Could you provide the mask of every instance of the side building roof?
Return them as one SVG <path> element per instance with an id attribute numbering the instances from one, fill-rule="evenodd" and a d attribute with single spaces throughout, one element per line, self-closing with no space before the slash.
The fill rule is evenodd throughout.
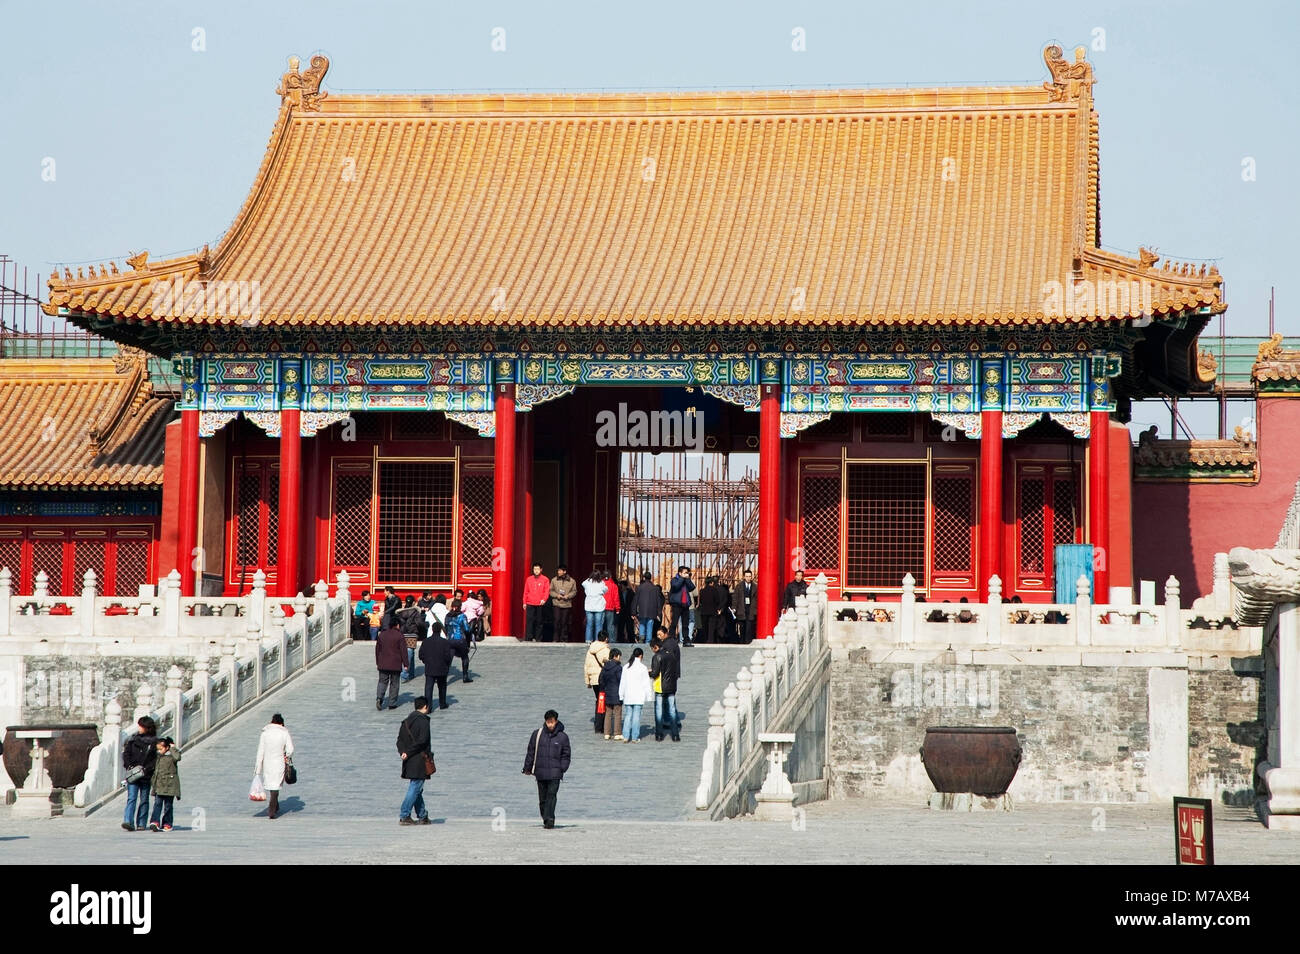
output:
<path id="1" fill-rule="evenodd" d="M 165 428 L 173 413 L 173 400 L 154 395 L 142 357 L 123 355 L 116 358 L 66 360 L 0 359 L 0 465 L 0 490 L 109 490 L 158 488 L 162 486 Z"/>

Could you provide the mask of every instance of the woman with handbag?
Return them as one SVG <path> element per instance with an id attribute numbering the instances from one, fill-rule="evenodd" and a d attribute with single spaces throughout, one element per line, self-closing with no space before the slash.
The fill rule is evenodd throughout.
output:
<path id="1" fill-rule="evenodd" d="M 296 779 L 296 770 L 293 774 L 293 779 L 286 778 L 286 769 L 292 766 L 293 742 L 280 713 L 272 715 L 271 723 L 264 727 L 259 740 L 254 773 L 261 777 L 265 789 L 269 797 L 268 808 L 268 817 L 273 820 L 279 815 L 278 791 L 284 783 L 292 784 Z"/>
<path id="2" fill-rule="evenodd" d="M 122 828 L 127 831 L 146 830 L 149 814 L 150 790 L 157 757 L 156 744 L 156 723 L 152 718 L 145 716 L 138 720 L 138 731 L 128 739 L 123 748 L 123 763 L 127 796 Z"/>
<path id="3" fill-rule="evenodd" d="M 640 730 L 640 716 L 643 705 L 653 701 L 653 691 L 648 669 L 643 662 L 644 650 L 637 646 L 632 652 L 631 662 L 623 671 L 620 681 L 618 694 L 623 706 L 624 724 L 623 734 L 625 744 L 639 742 Z"/>

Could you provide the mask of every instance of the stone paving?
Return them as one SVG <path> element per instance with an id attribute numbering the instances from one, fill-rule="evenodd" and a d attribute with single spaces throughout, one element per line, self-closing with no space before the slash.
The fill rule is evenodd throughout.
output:
<path id="1" fill-rule="evenodd" d="M 801 826 L 745 820 L 711 823 L 695 820 L 691 804 L 702 754 L 707 708 L 753 651 L 742 647 L 702 647 L 686 651 L 682 687 L 683 743 L 607 744 L 591 730 L 592 694 L 583 684 L 581 645 L 481 648 L 472 665 L 474 684 L 461 686 L 458 665 L 449 687 L 450 709 L 432 713 L 438 773 L 425 789 L 433 826 L 402 829 L 395 821 L 404 788 L 395 751 L 396 729 L 422 679 L 404 685 L 400 711 L 374 710 L 373 647 L 360 644 L 345 648 L 194 749 L 180 764 L 184 798 L 178 804 L 173 834 L 128 834 L 119 828 L 124 801 L 119 797 L 91 816 L 14 822 L 0 809 L 0 861 L 7 863 L 407 863 L 418 860 L 588 864 L 614 850 L 625 861 L 693 863 L 880 863 L 1167 864 L 1172 853 L 1171 811 L 1166 805 L 1024 805 L 1009 813 L 931 812 L 925 805 L 842 800 L 808 805 Z M 527 737 L 547 707 L 559 709 L 573 743 L 574 765 L 561 788 L 556 831 L 541 830 L 533 781 L 520 773 Z M 301 783 L 283 790 L 285 815 L 272 823 L 247 797 L 258 733 L 275 710 L 283 713 L 297 745 Z M 1300 833 L 1266 831 L 1246 809 L 1216 807 L 1216 860 L 1221 864 L 1300 863 Z"/>

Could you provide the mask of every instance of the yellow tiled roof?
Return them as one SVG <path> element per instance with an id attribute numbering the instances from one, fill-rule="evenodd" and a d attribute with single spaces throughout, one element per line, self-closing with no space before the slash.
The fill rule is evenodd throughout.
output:
<path id="1" fill-rule="evenodd" d="M 172 415 L 173 401 L 153 395 L 142 359 L 123 358 L 64 360 L 0 359 L 0 463 L 0 487 L 32 489 L 100 489 L 162 485 L 165 427 Z"/>
<path id="2" fill-rule="evenodd" d="M 249 316 L 206 306 L 154 314 L 157 281 L 256 282 L 262 324 L 455 323 L 465 325 L 751 323 L 1006 323 L 1127 318 L 1222 304 L 1220 276 L 1166 268 L 1099 250 L 1097 122 L 1091 106 L 1091 66 L 1047 51 L 1051 81 L 1036 87 L 688 94 L 383 96 L 299 95 L 297 67 L 284 78 L 285 97 L 260 171 L 236 220 L 216 249 L 155 264 L 136 258 L 137 271 L 51 277 L 49 309 L 126 321 L 232 322 Z M 1078 282 L 1147 282 L 1147 304 L 1090 295 L 1073 315 L 1049 305 L 1050 287 Z"/>

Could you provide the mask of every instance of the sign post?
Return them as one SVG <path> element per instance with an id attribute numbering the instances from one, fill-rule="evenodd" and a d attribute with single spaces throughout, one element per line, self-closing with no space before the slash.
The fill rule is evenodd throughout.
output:
<path id="1" fill-rule="evenodd" d="M 1174 809 L 1176 858 L 1177 865 L 1213 865 L 1213 825 L 1211 800 L 1180 797 L 1173 798 Z"/>

